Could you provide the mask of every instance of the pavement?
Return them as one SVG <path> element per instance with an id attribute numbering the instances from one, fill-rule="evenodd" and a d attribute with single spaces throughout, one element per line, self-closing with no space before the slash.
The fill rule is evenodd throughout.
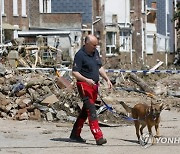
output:
<path id="1" fill-rule="evenodd" d="M 87 140 L 87 144 L 72 142 L 68 139 L 72 128 L 72 123 L 43 122 L 41 121 L 19 121 L 7 120 L 0 119 L 0 154 L 64 154 L 100 154 L 110 154 L 108 153 L 117 154 L 141 154 L 139 153 L 154 154 L 170 154 L 179 154 L 180 148 L 180 113 L 173 110 L 171 111 L 162 111 L 161 117 L 160 130 L 161 137 L 158 142 L 153 145 L 150 139 L 144 146 L 137 144 L 137 138 L 135 134 L 135 130 L 134 125 L 125 125 L 118 127 L 101 127 L 101 128 L 108 143 L 102 146 L 97 146 L 93 137 L 91 133 L 88 125 L 84 125 L 81 136 Z M 148 131 L 145 129 L 145 134 Z"/>

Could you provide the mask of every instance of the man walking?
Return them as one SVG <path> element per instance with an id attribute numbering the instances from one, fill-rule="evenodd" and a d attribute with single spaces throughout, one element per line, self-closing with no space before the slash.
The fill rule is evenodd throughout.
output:
<path id="1" fill-rule="evenodd" d="M 90 129 L 96 141 L 96 145 L 101 145 L 107 143 L 107 141 L 103 136 L 103 134 L 99 126 L 97 117 L 96 113 L 95 102 L 97 98 L 98 90 L 99 75 L 100 75 L 105 79 L 107 83 L 109 88 L 111 88 L 112 84 L 107 75 L 102 65 L 99 54 L 96 48 L 97 44 L 98 46 L 98 41 L 96 37 L 92 35 L 88 35 L 85 39 L 85 43 L 83 47 L 76 53 L 74 60 L 72 72 L 77 81 L 77 87 L 81 98 L 83 102 L 83 106 L 81 112 L 78 117 L 73 127 L 70 137 L 70 139 L 79 142 L 85 143 L 86 141 L 85 139 L 81 138 L 80 134 L 84 123 L 88 117 Z"/>

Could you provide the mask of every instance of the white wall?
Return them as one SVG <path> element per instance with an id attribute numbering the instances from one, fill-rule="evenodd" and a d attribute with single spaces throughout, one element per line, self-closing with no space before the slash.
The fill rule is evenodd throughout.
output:
<path id="1" fill-rule="evenodd" d="M 146 23 L 146 53 L 149 54 L 153 54 L 153 46 L 154 40 L 153 39 L 155 34 L 156 36 L 157 32 L 157 28 L 155 24 L 153 23 Z"/>
<path id="2" fill-rule="evenodd" d="M 153 37 L 155 36 L 151 35 L 147 35 L 146 42 L 146 53 L 149 54 L 153 54 L 153 42 L 154 44 L 153 40 L 154 42 Z"/>
<path id="3" fill-rule="evenodd" d="M 160 51 L 164 52 L 169 51 L 169 37 L 164 36 L 159 34 L 157 34 L 157 51 Z"/>
<path id="4" fill-rule="evenodd" d="M 112 23 L 112 16 L 113 14 L 117 14 L 118 18 L 118 23 L 130 23 L 130 5 L 129 1 L 131 0 L 105 0 L 105 22 L 106 24 L 111 23 Z"/>

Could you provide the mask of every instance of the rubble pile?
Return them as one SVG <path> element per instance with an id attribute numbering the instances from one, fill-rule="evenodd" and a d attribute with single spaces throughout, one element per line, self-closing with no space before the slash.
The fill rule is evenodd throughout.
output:
<path id="1" fill-rule="evenodd" d="M 26 120 L 33 120 L 62 121 L 75 121 L 76 118 L 81 109 L 82 102 L 81 101 L 77 90 L 72 79 L 71 83 L 71 88 L 66 88 L 57 82 L 57 78 L 53 72 L 35 71 L 19 71 L 15 69 L 10 69 L 8 70 L 1 65 L 0 70 L 0 117 L 5 119 Z M 160 76 L 148 75 L 143 77 L 145 80 L 153 90 L 155 95 L 157 96 L 155 99 L 150 97 L 134 83 L 128 78 L 128 74 L 123 75 L 121 74 L 109 74 L 110 78 L 114 81 L 114 88 L 111 90 L 107 90 L 106 82 L 101 79 L 99 92 L 104 101 L 111 106 L 120 114 L 126 114 L 125 112 L 118 103 L 119 100 L 125 101 L 133 105 L 133 103 L 138 103 L 139 101 L 147 103 L 161 99 L 166 104 L 180 111 L 179 97 L 178 92 L 180 75 L 172 75 Z M 100 121 L 100 124 L 111 126 L 115 126 L 123 124 L 129 124 L 129 122 L 124 121 L 122 118 L 115 115 L 109 111 L 105 107 L 100 110 L 100 109 L 104 104 L 101 102 L 101 104 L 96 106 L 97 107 L 98 117 Z M 98 100 L 101 101 L 102 100 L 98 96 Z M 69 75 L 68 78 L 72 78 Z"/>
<path id="2" fill-rule="evenodd" d="M 25 73 L 18 74 L 14 72 L 8 72 L 10 73 L 0 78 L 0 118 L 7 118 L 19 120 L 41 120 L 42 118 L 49 121 L 58 120 L 66 120 L 69 118 L 73 119 L 74 118 L 69 116 L 77 116 L 80 110 L 78 103 L 80 100 L 77 92 L 75 88 L 71 91 L 64 89 L 59 88 L 55 81 L 56 80 L 54 76 L 49 77 L 44 74 L 32 73 L 32 72 L 27 74 Z"/>
<path id="3" fill-rule="evenodd" d="M 58 59 L 54 59 L 54 54 L 60 53 L 60 51 L 56 49 L 45 45 L 41 41 L 35 47 L 22 45 L 22 42 L 18 43 L 6 52 L 4 51 L 0 58 L 1 61 L 0 66 L 0 117 L 5 119 L 26 120 L 68 121 L 75 121 L 76 118 L 81 109 L 82 103 L 71 75 L 66 72 L 64 78 L 63 74 L 58 74 L 54 68 L 57 67 L 63 67 L 63 65 L 59 65 L 61 62 L 56 63 Z M 118 114 L 126 114 L 125 112 L 118 103 L 119 100 L 127 102 L 132 106 L 138 102 L 147 103 L 156 102 L 160 100 L 170 107 L 174 108 L 178 111 L 180 111 L 180 102 L 179 104 L 180 92 L 179 88 L 180 86 L 180 74 L 144 74 L 122 73 L 111 73 L 108 74 L 114 86 L 111 91 L 107 90 L 106 82 L 101 79 L 100 82 L 100 93 L 105 102 L 114 108 Z M 107 110 L 100 98 L 97 99 L 101 101 L 101 104 L 97 105 L 96 104 L 99 121 L 100 119 L 100 124 L 111 126 L 129 123 Z M 126 69 L 131 67 L 121 64 L 119 57 L 117 57 L 106 64 L 106 68 L 113 68 L 117 69 L 121 68 Z M 50 70 L 24 70 L 16 70 L 17 67 L 35 68 L 37 67 L 42 68 L 47 66 L 53 68 Z M 44 58 L 42 54 L 47 52 L 49 56 Z M 157 65 L 158 66 L 153 68 L 156 69 L 161 65 Z"/>
<path id="4" fill-rule="evenodd" d="M 0 51 L 0 59 L 1 63 L 5 64 L 6 66 L 9 65 L 14 68 L 18 66 L 21 67 L 39 67 L 56 66 L 60 66 L 64 61 L 69 64 L 70 64 L 70 56 L 68 59 L 64 54 L 64 50 L 63 52 L 60 48 L 53 46 L 47 45 L 46 39 L 44 37 L 40 36 L 39 36 L 34 44 L 30 44 L 26 43 L 24 38 L 17 38 L 13 40 L 9 43 L 4 45 L 2 49 Z"/>

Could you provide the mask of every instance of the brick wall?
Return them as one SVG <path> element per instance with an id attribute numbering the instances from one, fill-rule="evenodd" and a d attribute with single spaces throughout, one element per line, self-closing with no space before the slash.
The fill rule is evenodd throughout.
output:
<path id="1" fill-rule="evenodd" d="M 18 1 L 18 16 L 13 16 L 13 1 L 11 0 L 6 0 L 4 1 L 5 7 L 5 16 L 3 16 L 3 21 L 4 23 L 8 23 L 12 25 L 19 25 L 20 29 L 28 29 L 29 24 L 28 15 L 28 5 L 29 7 L 28 2 L 30 0 L 27 0 L 26 6 L 27 10 L 27 17 L 22 17 L 21 11 L 22 13 L 22 7 L 21 0 Z"/>
<path id="2" fill-rule="evenodd" d="M 38 27 L 40 26 L 40 22 L 39 19 L 40 21 L 39 16 L 40 16 L 39 9 L 39 0 L 30 0 L 29 3 L 29 7 L 30 7 L 29 11 L 30 23 L 29 22 L 31 28 L 34 24 L 35 25 Z"/>
<path id="3" fill-rule="evenodd" d="M 30 3 L 30 27 L 33 28 L 42 28 L 59 29 L 77 29 L 75 28 L 80 29 L 81 27 L 82 19 L 82 15 L 79 13 L 43 13 L 39 13 L 39 1 L 35 0 L 31 0 Z M 60 3 L 55 3 L 58 4 Z"/>
<path id="4" fill-rule="evenodd" d="M 40 14 L 39 18 L 39 22 L 37 24 L 37 22 L 33 24 L 31 24 L 32 27 L 36 27 L 39 26 L 39 28 L 44 28 L 57 29 L 61 30 L 72 29 L 81 29 L 81 14 L 68 14 L 64 13 L 58 14 L 60 13 L 56 13 L 52 14 Z"/>

